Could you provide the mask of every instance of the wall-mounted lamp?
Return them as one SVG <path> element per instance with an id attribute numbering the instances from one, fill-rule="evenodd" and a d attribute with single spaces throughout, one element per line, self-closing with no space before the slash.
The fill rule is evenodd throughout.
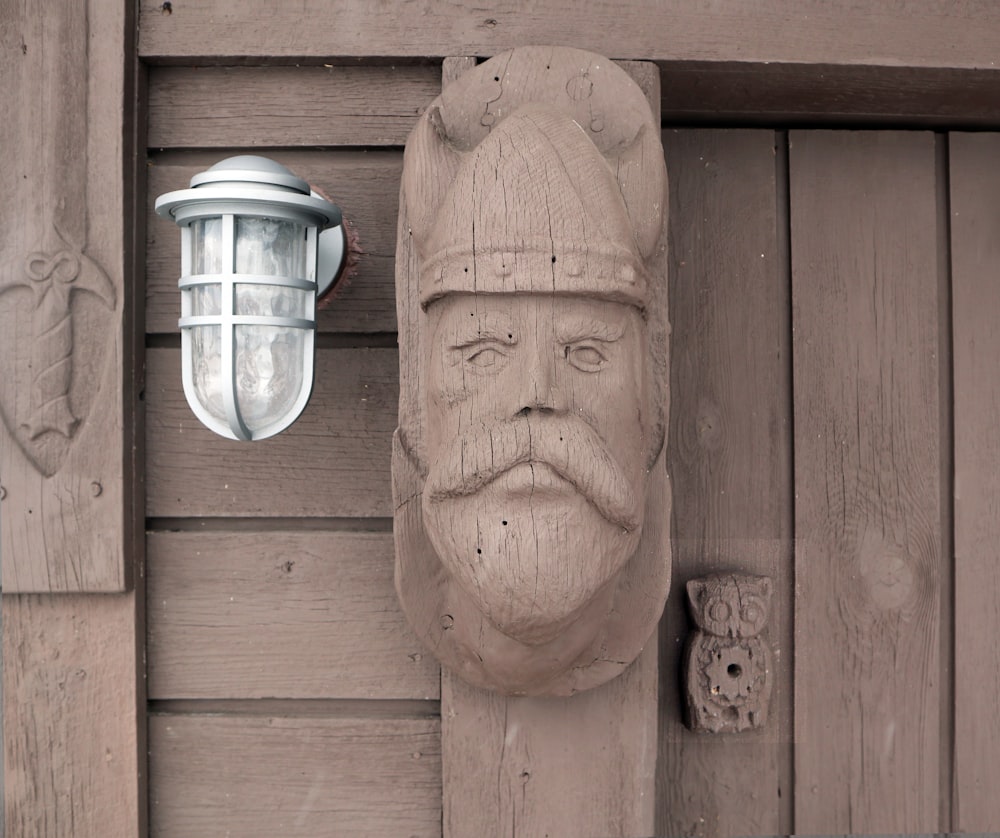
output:
<path id="1" fill-rule="evenodd" d="M 154 203 L 157 213 L 176 222 L 182 229 L 181 303 L 182 369 L 185 396 L 198 419 L 212 431 L 231 439 L 258 440 L 277 434 L 297 419 L 310 398 L 313 378 L 316 300 L 333 286 L 345 263 L 346 238 L 339 207 L 312 191 L 307 183 L 280 164 L 266 158 L 246 155 L 229 158 L 192 177 L 189 188 L 164 194 Z"/>

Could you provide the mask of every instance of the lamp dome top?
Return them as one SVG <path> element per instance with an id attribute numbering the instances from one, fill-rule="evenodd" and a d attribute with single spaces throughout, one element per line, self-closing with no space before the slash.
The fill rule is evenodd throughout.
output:
<path id="1" fill-rule="evenodd" d="M 308 183 L 295 175 L 286 167 L 271 159 L 255 155 L 237 155 L 218 162 L 205 171 L 193 176 L 189 185 L 193 188 L 207 184 L 230 183 L 240 183 L 259 184 L 289 190 L 307 195 L 311 192 Z"/>

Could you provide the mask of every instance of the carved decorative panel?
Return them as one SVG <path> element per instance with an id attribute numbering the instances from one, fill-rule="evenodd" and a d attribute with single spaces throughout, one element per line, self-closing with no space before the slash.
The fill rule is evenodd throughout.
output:
<path id="1" fill-rule="evenodd" d="M 398 593 L 410 624 L 442 662 L 472 684 L 510 694 L 569 694 L 604 683 L 631 664 L 656 626 L 669 585 L 669 491 L 662 453 L 667 406 L 666 175 L 658 127 L 642 91 L 623 70 L 601 56 L 567 48 L 530 47 L 512 50 L 468 71 L 431 104 L 406 144 L 397 257 L 397 287 L 401 356 L 400 415 L 393 456 Z"/>
<path id="2" fill-rule="evenodd" d="M 46 5 L 44 14 L 25 7 L 18 14 L 20 47 L 3 52 L 2 67 L 8 88 L 17 91 L 18 109 L 0 120 L 0 148 L 12 150 L 5 163 L 11 179 L 9 194 L 0 207 L 0 544 L 3 592 L 121 591 L 129 584 L 124 545 L 132 507 L 129 480 L 133 430 L 123 404 L 132 398 L 131 347 L 125 340 L 124 320 L 131 307 L 123 282 L 126 260 L 126 152 L 122 146 L 132 129 L 123 127 L 122 58 L 112 50 L 90 50 L 100 26 L 89 19 L 109 11 L 87 3 Z"/>
<path id="3" fill-rule="evenodd" d="M 34 465 L 47 478 L 56 473 L 66 457 L 80 422 L 88 415 L 94 394 L 93 373 L 102 367 L 108 344 L 109 327 L 114 321 L 117 294 L 105 271 L 84 252 L 85 242 L 75 242 L 56 225 L 41 249 L 26 254 L 19 272 L 17 264 L 0 276 L 0 303 L 6 311 L 3 344 L 7 385 L 0 387 L 0 409 L 7 431 Z M 94 296 L 100 305 L 73 304 L 80 290 Z M 86 328 L 74 330 L 74 320 L 87 322 Z"/>

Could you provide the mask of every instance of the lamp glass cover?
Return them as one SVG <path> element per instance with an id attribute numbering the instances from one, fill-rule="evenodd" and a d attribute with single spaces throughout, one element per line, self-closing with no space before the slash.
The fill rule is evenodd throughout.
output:
<path id="1" fill-rule="evenodd" d="M 191 328 L 191 379 L 199 404 L 222 425 L 231 425 L 224 388 L 234 388 L 235 406 L 244 427 L 255 439 L 293 410 L 302 392 L 307 357 L 312 352 L 311 329 L 287 324 L 287 319 L 310 320 L 314 317 L 315 291 L 283 284 L 285 278 L 314 280 L 315 268 L 309 264 L 309 226 L 293 221 L 251 216 L 233 217 L 233 252 L 225 252 L 223 217 L 198 218 L 189 225 L 191 273 L 207 280 L 190 288 L 191 316 L 222 317 L 228 309 L 236 317 L 234 325 L 198 325 Z M 232 340 L 233 376 L 227 376 L 223 368 L 224 341 Z M 260 322 L 242 323 L 248 317 Z"/>

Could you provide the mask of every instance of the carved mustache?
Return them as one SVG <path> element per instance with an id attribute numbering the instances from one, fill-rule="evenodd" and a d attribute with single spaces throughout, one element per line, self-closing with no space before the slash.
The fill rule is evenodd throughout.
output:
<path id="1" fill-rule="evenodd" d="M 521 464 L 541 463 L 547 465 L 576 488 L 609 521 L 631 532 L 640 525 L 635 495 L 625 474 L 596 432 L 587 423 L 573 417 L 536 416 L 484 425 L 454 439 L 429 471 L 427 482 L 430 502 L 474 494 L 509 470 Z"/>

